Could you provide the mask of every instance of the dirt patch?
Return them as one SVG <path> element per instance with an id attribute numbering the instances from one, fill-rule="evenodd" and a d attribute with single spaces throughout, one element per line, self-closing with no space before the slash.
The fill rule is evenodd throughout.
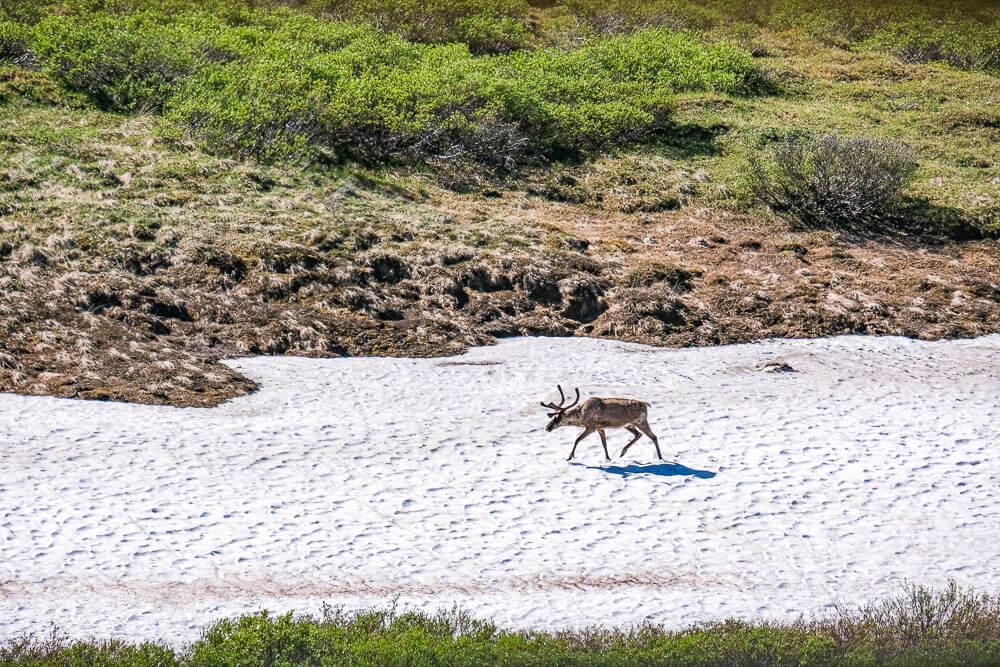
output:
<path id="1" fill-rule="evenodd" d="M 436 365 L 443 367 L 452 366 L 491 366 L 502 365 L 504 362 L 496 361 L 447 361 L 445 362 L 440 362 Z"/>
<path id="2" fill-rule="evenodd" d="M 663 346 L 718 345 L 774 337 L 807 337 L 859 333 L 925 338 L 970 337 L 1000 331 L 1000 249 L 995 241 L 944 242 L 915 239 L 850 239 L 831 232 L 796 232 L 722 212 L 680 210 L 637 214 L 509 192 L 489 200 L 439 191 L 413 222 L 405 222 L 388 203 L 376 201 L 363 228 L 304 232 L 301 237 L 263 241 L 237 233 L 206 241 L 169 230 L 144 240 L 127 235 L 110 248 L 111 261 L 97 261 L 76 242 L 31 243 L 24 228 L 8 234 L 8 251 L 0 257 L 0 391 L 181 406 L 210 406 L 254 390 L 254 384 L 218 361 L 226 357 L 265 354 L 316 356 L 445 356 L 510 335 L 599 336 Z M 123 255 L 159 258 L 154 261 L 122 261 Z"/>
<path id="3" fill-rule="evenodd" d="M 478 595 L 502 592 L 527 592 L 573 590 L 608 590 L 639 587 L 657 589 L 681 586 L 703 586 L 715 583 L 693 574 L 637 572 L 610 576 L 555 576 L 545 575 L 481 581 L 455 581 L 443 580 L 427 582 L 372 580 L 353 578 L 323 581 L 284 581 L 267 578 L 230 578 L 176 582 L 110 582 L 99 584 L 57 578 L 38 583 L 0 582 L 0 598 L 14 598 L 28 596 L 44 596 L 59 592 L 64 595 L 73 593 L 124 595 L 145 599 L 159 600 L 175 604 L 184 600 L 259 598 L 314 598 L 371 595 L 385 597 L 404 595 Z"/>

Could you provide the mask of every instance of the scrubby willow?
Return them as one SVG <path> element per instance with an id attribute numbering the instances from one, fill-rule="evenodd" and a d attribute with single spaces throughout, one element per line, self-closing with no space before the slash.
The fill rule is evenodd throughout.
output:
<path id="1" fill-rule="evenodd" d="M 542 406 L 552 410 L 548 415 L 552 419 L 546 427 L 546 431 L 565 426 L 579 426 L 584 428 L 583 432 L 576 440 L 567 460 L 573 460 L 577 446 L 582 439 L 596 431 L 600 435 L 606 458 L 610 460 L 607 445 L 605 429 L 623 427 L 634 435 L 633 439 L 623 448 L 620 456 L 624 456 L 628 450 L 644 433 L 654 442 L 658 458 L 663 459 L 656 436 L 652 432 L 647 421 L 647 403 L 635 399 L 591 397 L 578 406 L 580 395 L 579 388 L 575 389 L 576 395 L 574 401 L 568 405 L 561 386 L 557 385 L 561 397 L 559 404 L 542 402 Z"/>

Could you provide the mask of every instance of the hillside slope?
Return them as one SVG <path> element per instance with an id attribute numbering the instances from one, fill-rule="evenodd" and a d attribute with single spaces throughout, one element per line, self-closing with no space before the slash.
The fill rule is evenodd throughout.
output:
<path id="1" fill-rule="evenodd" d="M 238 355 L 442 355 L 516 334 L 600 336 L 663 345 L 700 345 L 845 333 L 894 334 L 929 339 L 1000 332 L 1000 82 L 989 30 L 1000 22 L 988 9 L 951 24 L 950 41 L 939 38 L 890 14 L 876 34 L 793 23 L 777 11 L 737 17 L 726 4 L 674 5 L 674 14 L 640 15 L 625 5 L 513 6 L 498 23 L 509 35 L 435 33 L 433 3 L 417 23 L 401 3 L 376 5 L 385 12 L 346 16 L 336 3 L 306 3 L 298 9 L 255 9 L 219 1 L 191 14 L 190 4 L 147 1 L 114 16 L 97 1 L 87 14 L 60 2 L 49 15 L 31 15 L 32 3 L 10 3 L 0 27 L 0 345 L 0 391 L 208 407 L 254 387 L 217 360 Z M 849 214 L 783 206 L 760 186 L 780 178 L 782 147 L 815 146 L 823 136 L 850 148 L 853 137 L 901 149 L 900 190 L 877 207 Z M 833 154 L 834 185 L 851 195 L 852 164 Z M 137 48 L 164 30 L 174 38 L 172 55 Z M 471 2 L 462 24 L 471 25 L 483 17 Z M 302 61 L 285 55 L 289 45 L 302 44 Z M 130 69 L 112 68 L 127 46 Z M 803 169 L 824 168 L 814 155 Z"/>

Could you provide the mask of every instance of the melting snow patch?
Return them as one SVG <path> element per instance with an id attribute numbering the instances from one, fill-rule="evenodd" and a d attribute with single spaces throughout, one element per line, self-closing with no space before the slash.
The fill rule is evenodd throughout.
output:
<path id="1" fill-rule="evenodd" d="M 994 539 L 1000 515 L 1000 468 L 995 450 L 1000 411 L 1000 337 L 931 343 L 898 338 L 847 337 L 677 350 L 590 339 L 512 339 L 450 360 L 370 358 L 248 358 L 229 362 L 263 388 L 215 409 L 184 409 L 0 395 L 0 429 L 4 450 L 0 487 L 0 637 L 45 629 L 50 621 L 72 635 L 191 641 L 202 626 L 222 616 L 263 609 L 315 612 L 323 602 L 355 609 L 397 603 L 400 608 L 459 607 L 507 626 L 544 628 L 649 622 L 677 626 L 732 616 L 783 619 L 822 613 L 828 604 L 895 594 L 904 580 L 939 586 L 949 579 L 988 589 L 1000 584 L 1000 542 Z M 591 396 L 626 396 L 650 402 L 649 420 L 668 461 L 658 461 L 649 440 L 637 441 L 626 458 L 605 463 L 597 434 L 580 443 L 575 462 L 565 462 L 577 429 L 546 431 L 540 400 L 551 400 L 557 383 Z M 799 373 L 760 373 L 776 357 Z M 619 451 L 629 432 L 612 430 L 610 450 Z"/>

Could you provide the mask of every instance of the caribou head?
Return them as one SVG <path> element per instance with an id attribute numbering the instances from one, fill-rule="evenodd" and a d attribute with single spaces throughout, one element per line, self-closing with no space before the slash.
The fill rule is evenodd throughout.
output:
<path id="1" fill-rule="evenodd" d="M 574 401 L 568 405 L 565 405 L 566 399 L 561 386 L 557 385 L 561 398 L 559 404 L 541 402 L 542 406 L 552 411 L 547 416 L 552 418 L 546 427 L 546 431 L 550 431 L 559 426 L 569 410 L 579 402 L 580 394 L 578 387 L 575 391 L 576 395 Z"/>

